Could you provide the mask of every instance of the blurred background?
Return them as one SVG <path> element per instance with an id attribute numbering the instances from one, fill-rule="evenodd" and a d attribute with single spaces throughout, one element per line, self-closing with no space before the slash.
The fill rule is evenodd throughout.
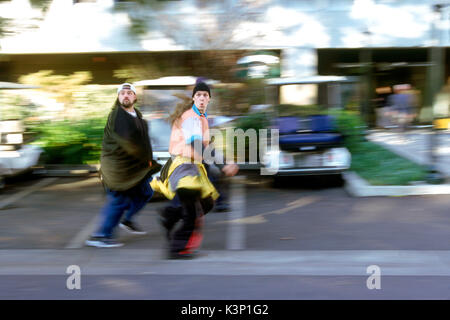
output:
<path id="1" fill-rule="evenodd" d="M 64 286 L 67 265 L 81 265 L 83 274 L 112 275 L 108 278 L 83 278 L 83 293 L 90 297 L 177 299 L 222 299 L 381 298 L 366 288 L 366 269 L 369 264 L 391 267 L 394 275 L 431 276 L 434 282 L 412 282 L 413 277 L 383 277 L 383 297 L 449 298 L 447 281 L 433 275 L 448 276 L 449 247 L 448 182 L 450 175 L 450 0 L 13 0 L 0 0 L 0 249 L 0 298 L 80 298 Z M 153 199 L 139 218 L 148 235 L 139 237 L 120 234 L 126 249 L 111 252 L 84 247 L 84 241 L 94 229 L 105 198 L 98 172 L 104 126 L 117 95 L 117 85 L 132 81 L 138 90 L 138 106 L 149 123 L 154 155 L 161 164 L 168 159 L 170 128 L 166 118 L 179 102 L 190 99 L 193 86 L 200 79 L 211 85 L 212 99 L 207 111 L 211 128 L 228 129 L 278 129 L 277 134 L 261 134 L 256 144 L 246 140 L 244 159 L 237 159 L 241 172 L 227 186 L 229 193 L 227 210 L 207 215 L 203 247 L 208 253 L 199 260 L 180 264 L 160 263 L 165 240 L 157 222 L 158 211 L 166 203 Z M 418 187 L 419 196 L 402 197 L 392 186 Z M 387 186 L 382 194 L 351 194 L 347 185 L 360 192 L 375 186 Z M 35 280 L 13 276 L 40 274 L 59 275 L 47 283 L 44 276 Z M 218 147 L 237 149 L 235 138 Z M 261 169 L 276 169 L 277 174 L 262 176 Z M 278 148 L 260 142 L 272 142 L 275 136 Z M 140 277 L 120 279 L 115 275 L 129 275 Z M 352 173 L 369 183 L 361 185 Z M 316 176 L 327 185 L 313 183 Z M 442 184 L 437 191 L 428 184 Z"/>
<path id="2" fill-rule="evenodd" d="M 367 159 L 359 160 L 359 154 L 375 151 L 366 144 L 362 147 L 365 135 L 372 129 L 448 129 L 450 91 L 448 85 L 449 68 L 450 10 L 448 1 L 338 0 L 291 1 L 287 0 L 151 0 L 147 1 L 91 0 L 0 0 L 0 116 L 2 123 L 2 151 L 5 158 L 12 157 L 3 152 L 19 150 L 25 144 L 36 147 L 29 151 L 32 159 L 23 163 L 22 167 L 39 164 L 98 164 L 103 127 L 108 113 L 115 99 L 115 86 L 126 81 L 135 83 L 139 89 L 139 106 L 148 119 L 166 116 L 179 101 L 188 96 L 197 78 L 207 79 L 213 88 L 213 99 L 209 109 L 211 116 L 233 117 L 234 122 L 226 125 L 245 129 L 274 127 L 271 118 L 283 116 L 305 116 L 313 114 L 332 114 L 336 124 L 335 129 L 346 137 L 345 142 L 353 157 L 352 167 L 368 178 L 376 173 L 364 173 Z M 401 117 L 390 95 L 400 90 L 407 97 L 407 116 Z M 395 183 L 422 180 L 427 169 L 415 167 L 413 177 Z M 5 175 L 12 171 L 9 158 L 3 164 Z M 434 158 L 430 155 L 427 164 L 431 166 Z M 371 158 L 383 159 L 382 154 Z"/>

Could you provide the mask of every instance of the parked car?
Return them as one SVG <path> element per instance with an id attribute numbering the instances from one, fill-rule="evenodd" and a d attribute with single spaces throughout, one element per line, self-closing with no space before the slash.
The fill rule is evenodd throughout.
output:
<path id="1" fill-rule="evenodd" d="M 163 118 L 162 117 L 158 118 L 152 118 L 147 121 L 149 128 L 149 134 L 152 146 L 153 157 L 160 165 L 164 166 L 171 156 L 169 152 L 169 147 L 171 131 L 171 127 L 167 117 Z M 161 172 L 157 172 L 154 176 L 159 176 Z"/>
<path id="2" fill-rule="evenodd" d="M 296 86 L 297 92 L 301 92 L 301 86 L 308 85 L 310 90 L 312 85 L 316 85 L 317 99 L 327 102 L 320 106 L 319 101 L 308 101 L 322 108 L 320 113 L 305 114 L 305 112 L 299 112 L 301 115 L 286 115 L 280 116 L 280 110 L 272 111 L 272 128 L 278 129 L 279 135 L 278 147 L 269 147 L 263 162 L 266 172 L 272 173 L 276 183 L 279 177 L 307 175 L 328 175 L 339 176 L 351 166 L 351 154 L 344 145 L 343 136 L 338 131 L 333 117 L 328 114 L 328 110 L 342 108 L 345 103 L 345 98 L 349 96 L 349 90 L 353 90 L 352 84 L 357 80 L 353 78 L 334 76 L 311 76 L 313 77 L 293 78 L 284 79 L 280 78 L 267 80 L 267 90 L 276 100 L 270 101 L 270 105 L 280 104 L 281 86 Z M 310 110 L 300 104 L 297 106 L 290 104 L 300 111 Z"/>
<path id="3" fill-rule="evenodd" d="M 29 170 L 38 163 L 40 156 L 43 151 L 40 147 L 23 143 L 23 134 L 24 132 L 21 120 L 8 120 L 6 121 L 0 121 L 0 187 L 4 187 L 4 178 L 20 174 Z"/>
<path id="4" fill-rule="evenodd" d="M 43 151 L 40 147 L 33 145 L 27 143 L 24 139 L 25 128 L 21 119 L 0 120 L 0 188 L 4 187 L 4 179 L 8 177 L 20 174 L 30 170 L 34 166 L 38 163 L 40 156 Z M 37 88 L 36 86 L 30 86 L 7 82 L 0 82 L 0 90 L 30 89 Z M 6 106 L 9 108 L 12 106 Z M 1 108 L 5 106 L 0 106 Z"/>
<path id="5" fill-rule="evenodd" d="M 264 164 L 267 169 L 274 173 L 275 177 L 285 176 L 306 175 L 329 175 L 340 174 L 349 168 L 351 163 L 351 157 L 350 153 L 343 144 L 343 137 L 336 129 L 333 123 L 333 118 L 328 115 L 313 115 L 305 117 L 279 117 L 274 120 L 274 127 L 279 130 L 279 148 L 275 150 L 269 148 Z"/>

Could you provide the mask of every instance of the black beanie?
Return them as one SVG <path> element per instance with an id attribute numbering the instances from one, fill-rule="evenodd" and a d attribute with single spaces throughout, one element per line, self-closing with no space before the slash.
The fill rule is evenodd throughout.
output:
<path id="1" fill-rule="evenodd" d="M 211 94 L 209 86 L 206 83 L 202 82 L 198 82 L 194 88 L 193 91 L 192 97 L 194 96 L 197 91 L 207 91 L 210 97 L 211 97 Z"/>

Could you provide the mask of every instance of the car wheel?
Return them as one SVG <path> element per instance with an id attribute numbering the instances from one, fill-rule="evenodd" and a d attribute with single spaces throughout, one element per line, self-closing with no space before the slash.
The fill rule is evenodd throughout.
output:
<path id="1" fill-rule="evenodd" d="M 275 188 L 281 188 L 284 184 L 286 180 L 284 177 L 273 177 L 272 186 Z"/>

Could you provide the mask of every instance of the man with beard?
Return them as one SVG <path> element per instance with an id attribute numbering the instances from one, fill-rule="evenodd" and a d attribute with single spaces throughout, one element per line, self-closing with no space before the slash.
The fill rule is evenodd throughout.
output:
<path id="1" fill-rule="evenodd" d="M 135 87 L 131 84 L 123 83 L 117 90 L 118 96 L 110 113 L 104 131 L 101 156 L 101 175 L 107 195 L 107 200 L 101 212 L 100 223 L 99 227 L 86 242 L 87 246 L 104 247 L 118 247 L 124 245 L 114 240 L 113 231 L 117 225 L 128 232 L 135 234 L 147 234 L 136 223 L 133 218 L 146 204 L 152 198 L 153 192 L 149 184 L 152 174 L 160 170 L 160 165 L 153 161 L 152 149 L 149 137 L 147 124 L 139 110 L 133 106 L 137 100 Z M 126 212 L 125 216 L 121 222 L 121 217 Z"/>

